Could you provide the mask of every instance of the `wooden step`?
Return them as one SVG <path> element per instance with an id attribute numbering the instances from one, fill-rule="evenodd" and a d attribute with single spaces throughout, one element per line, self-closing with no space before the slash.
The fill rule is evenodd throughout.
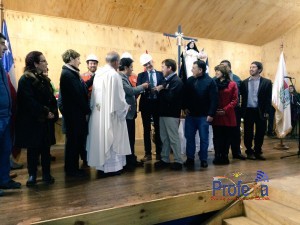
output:
<path id="1" fill-rule="evenodd" d="M 242 203 L 244 203 L 245 216 L 256 222 L 260 224 L 285 225 L 300 225 L 300 211 L 295 209 L 276 202 L 271 200 L 246 200 Z"/>
<path id="2" fill-rule="evenodd" d="M 252 220 L 246 217 L 234 217 L 236 218 L 232 218 L 223 220 L 225 225 L 260 225 L 259 223 L 255 222 Z"/>
<path id="3" fill-rule="evenodd" d="M 283 204 L 290 207 L 295 209 L 300 210 L 300 188 L 299 190 L 300 182 L 300 176 L 294 176 L 290 177 L 284 177 L 280 179 L 276 179 L 272 180 L 268 183 L 269 196 L 270 200 L 275 201 L 281 204 Z"/>

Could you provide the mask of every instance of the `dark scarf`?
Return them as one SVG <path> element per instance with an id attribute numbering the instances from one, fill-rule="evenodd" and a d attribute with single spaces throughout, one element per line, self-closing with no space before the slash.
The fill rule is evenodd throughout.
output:
<path id="1" fill-rule="evenodd" d="M 218 90 L 222 90 L 228 87 L 230 80 L 226 80 L 226 79 L 222 81 L 219 80 L 221 79 L 216 79 L 216 83 L 218 87 Z"/>

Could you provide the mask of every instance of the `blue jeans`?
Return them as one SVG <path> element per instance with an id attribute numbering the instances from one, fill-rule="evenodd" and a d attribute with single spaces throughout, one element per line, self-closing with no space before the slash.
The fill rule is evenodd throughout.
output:
<path id="1" fill-rule="evenodd" d="M 0 184 L 5 184 L 11 180 L 9 175 L 10 171 L 10 156 L 12 148 L 12 144 L 10 130 L 10 119 L 4 119 L 0 118 Z"/>
<path id="2" fill-rule="evenodd" d="M 199 154 L 200 161 L 207 161 L 208 156 L 209 134 L 209 123 L 207 122 L 207 118 L 206 116 L 198 117 L 187 116 L 185 120 L 185 128 L 186 148 L 186 152 L 187 158 L 192 159 L 194 159 L 195 151 L 196 148 L 195 143 L 195 137 L 197 129 L 199 131 L 200 143 L 200 150 L 198 154 Z"/>

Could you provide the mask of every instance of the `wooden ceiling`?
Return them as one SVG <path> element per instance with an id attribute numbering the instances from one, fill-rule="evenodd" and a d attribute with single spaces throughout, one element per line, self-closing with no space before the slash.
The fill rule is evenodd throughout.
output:
<path id="1" fill-rule="evenodd" d="M 262 45 L 279 37 L 292 28 L 300 21 L 300 0 L 2 0 L 5 9 L 40 14 L 58 17 L 68 18 L 96 23 L 164 33 L 175 33 L 179 24 L 182 25 L 184 35 L 195 37 L 258 45 Z"/>

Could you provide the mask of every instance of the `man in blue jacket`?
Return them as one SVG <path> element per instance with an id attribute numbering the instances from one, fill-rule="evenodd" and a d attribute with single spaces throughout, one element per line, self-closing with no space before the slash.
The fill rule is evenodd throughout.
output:
<path id="1" fill-rule="evenodd" d="M 20 188 L 21 184 L 12 180 L 9 175 L 10 171 L 10 157 L 12 145 L 10 130 L 11 109 L 12 105 L 11 98 L 7 77 L 1 61 L 0 66 L 0 189 L 13 189 Z M 5 43 L 6 37 L 0 32 L 0 53 L 2 58 L 4 53 L 7 49 Z M 0 196 L 3 195 L 3 191 L 0 190 Z"/>

